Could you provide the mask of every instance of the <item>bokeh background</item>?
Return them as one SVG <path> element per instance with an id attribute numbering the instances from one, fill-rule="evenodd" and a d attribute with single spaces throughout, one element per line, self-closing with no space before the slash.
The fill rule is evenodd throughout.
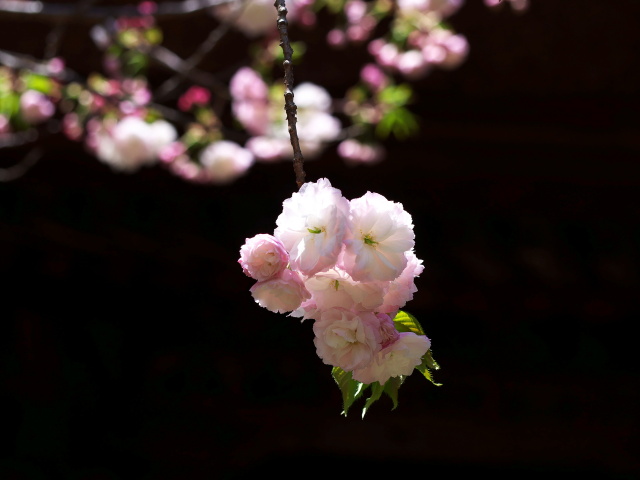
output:
<path id="1" fill-rule="evenodd" d="M 250 478 L 274 473 L 284 478 L 383 474 L 432 476 L 489 475 L 494 478 L 636 478 L 640 473 L 639 444 L 637 337 L 629 328 L 638 321 L 640 214 L 640 70 L 638 66 L 640 1 L 534 0 L 527 14 L 490 10 L 471 0 L 450 22 L 470 40 L 471 52 L 467 62 L 453 72 L 437 72 L 416 83 L 414 110 L 421 118 L 421 134 L 407 142 L 388 142 L 388 160 L 374 167 L 347 167 L 330 148 L 319 160 L 305 164 L 309 180 L 326 177 L 350 199 L 373 190 L 403 204 L 414 218 L 417 254 L 427 268 L 417 280 L 418 292 L 406 308 L 422 322 L 441 368 L 436 377 L 444 386 L 435 387 L 414 374 L 401 389 L 398 409 L 383 397 L 362 421 L 357 404 L 347 417 L 341 416 L 341 397 L 328 368 L 315 354 L 311 324 L 260 309 L 247 291 L 252 284 L 236 263 L 244 238 L 273 230 L 283 201 L 296 189 L 290 164 L 256 165 L 248 174 L 228 187 L 192 186 L 155 167 L 133 175 L 117 174 L 59 135 L 46 139 L 44 159 L 19 180 L 0 185 L 0 265 L 3 307 L 0 321 L 1 479 L 185 479 Z M 323 31 L 293 31 L 311 42 L 304 62 L 295 69 L 296 81 L 315 81 L 339 96 L 358 76 L 357 59 L 367 59 L 364 49 L 342 53 L 322 46 Z M 0 17 L 0 47 L 41 55 L 47 23 Z M 169 47 L 186 55 L 207 33 L 214 21 L 205 15 L 161 23 Z M 87 38 L 87 25 L 73 24 L 61 50 L 77 70 L 98 69 L 100 60 Z M 203 66 L 230 76 L 222 65 L 242 65 L 243 36 L 229 35 Z M 24 157 L 25 149 L 1 150 L 0 161 L 4 167 Z"/>

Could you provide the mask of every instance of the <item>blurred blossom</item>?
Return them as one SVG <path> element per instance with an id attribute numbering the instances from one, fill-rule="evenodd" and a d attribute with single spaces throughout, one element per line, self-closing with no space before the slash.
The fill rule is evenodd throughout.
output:
<path id="1" fill-rule="evenodd" d="M 67 113 L 63 118 L 63 131 L 66 136 L 70 139 L 76 141 L 81 139 L 83 132 L 82 126 L 80 123 L 78 115 L 74 113 Z"/>
<path id="2" fill-rule="evenodd" d="M 230 81 L 230 92 L 234 100 L 240 101 L 251 100 L 258 100 L 265 101 L 268 97 L 268 87 L 260 75 L 254 70 L 248 67 L 243 67 L 238 69 Z"/>
<path id="3" fill-rule="evenodd" d="M 377 92 L 383 89 L 388 83 L 388 78 L 380 68 L 374 64 L 370 63 L 364 66 L 360 72 L 360 76 L 362 80 L 372 91 Z"/>
<path id="4" fill-rule="evenodd" d="M 92 134 L 97 155 L 100 160 L 108 164 L 114 169 L 126 172 L 132 172 L 144 165 L 149 165 L 155 163 L 161 150 L 176 139 L 177 133 L 172 125 L 163 120 L 158 120 L 150 124 L 137 117 L 127 116 L 112 126 L 103 124 Z"/>
<path id="5" fill-rule="evenodd" d="M 331 29 L 327 34 L 326 40 L 329 45 L 333 47 L 342 47 L 346 46 L 346 39 L 347 41 L 346 35 L 344 31 L 339 29 Z"/>
<path id="6" fill-rule="evenodd" d="M 208 104 L 211 98 L 211 94 L 210 91 L 202 87 L 196 86 L 192 86 L 180 97 L 178 101 L 178 105 L 179 109 L 186 112 L 190 110 L 194 105 L 200 106 L 204 106 Z"/>
<path id="7" fill-rule="evenodd" d="M 47 68 L 50 74 L 54 76 L 60 75 L 65 70 L 65 65 L 64 60 L 59 57 L 55 57 L 50 59 L 47 65 Z"/>
<path id="8" fill-rule="evenodd" d="M 183 143 L 178 141 L 174 141 L 166 145 L 159 150 L 158 156 L 160 160 L 165 163 L 170 163 L 174 161 L 179 157 L 186 153 L 186 147 Z"/>
<path id="9" fill-rule="evenodd" d="M 46 95 L 34 90 L 27 90 L 20 96 L 20 111 L 22 116 L 27 123 L 34 125 L 41 123 L 53 116 L 55 109 L 54 105 Z"/>
<path id="10" fill-rule="evenodd" d="M 0 134 L 5 134 L 10 132 L 11 130 L 9 121 L 5 115 L 0 114 Z"/>
<path id="11" fill-rule="evenodd" d="M 209 145 L 200 154 L 199 159 L 204 168 L 209 175 L 212 182 L 218 184 L 225 184 L 234 180 L 245 173 L 254 162 L 254 156 L 250 151 L 233 142 L 224 140 L 220 140 Z"/>
<path id="12" fill-rule="evenodd" d="M 415 80 L 423 77 L 429 68 L 429 64 L 425 59 L 421 51 L 415 50 L 410 50 L 400 54 L 396 58 L 395 65 L 399 72 L 403 74 L 407 78 L 411 80 Z"/>
<path id="13" fill-rule="evenodd" d="M 246 2 L 239 0 L 233 0 L 227 3 L 213 7 L 212 12 L 215 17 L 224 22 L 230 22 L 247 36 L 253 38 L 277 30 L 276 22 L 277 18 L 277 13 L 272 0 L 253 0 Z M 298 3 L 296 0 L 287 2 L 287 20 L 291 22 L 296 20 L 298 15 Z"/>
<path id="14" fill-rule="evenodd" d="M 340 143 L 337 148 L 338 153 L 349 165 L 364 164 L 372 165 L 380 162 L 384 156 L 384 151 L 381 146 L 365 144 L 353 139 L 347 139 Z"/>

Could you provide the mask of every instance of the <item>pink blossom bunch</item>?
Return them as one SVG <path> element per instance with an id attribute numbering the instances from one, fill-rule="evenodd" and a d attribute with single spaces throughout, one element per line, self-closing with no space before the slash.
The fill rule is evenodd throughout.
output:
<path id="1" fill-rule="evenodd" d="M 412 220 L 401 204 L 390 201 L 380 194 L 368 192 L 361 197 L 349 201 L 324 178 L 314 182 L 305 183 L 301 189 L 283 202 L 283 212 L 277 217 L 274 235 L 260 234 L 247 240 L 241 249 L 239 262 L 245 274 L 258 281 L 250 290 L 256 302 L 271 311 L 313 320 L 314 342 L 317 353 L 325 363 L 351 373 L 354 380 L 369 384 L 376 382 L 383 384 L 392 377 L 407 376 L 419 365 L 430 346 L 430 341 L 426 336 L 397 330 L 393 321 L 399 309 L 412 299 L 416 289 L 414 280 L 423 270 L 422 262 L 413 254 L 414 236 Z"/>
<path id="2" fill-rule="evenodd" d="M 291 158 L 292 153 L 285 112 L 282 107 L 282 97 L 270 98 L 268 86 L 256 71 L 248 67 L 242 67 L 235 73 L 230 82 L 230 92 L 233 98 L 232 109 L 235 117 L 252 136 L 245 145 L 253 154 L 257 161 L 270 162 Z M 339 120 L 331 114 L 332 100 L 328 92 L 320 86 L 305 81 L 293 89 L 294 99 L 297 106 L 297 130 L 300 140 L 300 144 L 307 160 L 316 158 L 321 152 L 326 143 L 336 140 L 341 133 L 341 125 Z"/>

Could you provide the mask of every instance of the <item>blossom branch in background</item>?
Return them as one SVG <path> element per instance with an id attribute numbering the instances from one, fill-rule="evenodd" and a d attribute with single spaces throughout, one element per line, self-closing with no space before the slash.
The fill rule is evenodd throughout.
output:
<path id="1" fill-rule="evenodd" d="M 301 151 L 296 126 L 296 114 L 297 108 L 293 100 L 294 99 L 293 86 L 294 81 L 292 64 L 293 50 L 290 44 L 288 33 L 287 8 L 284 0 L 276 0 L 274 4 L 278 14 L 277 25 L 280 37 L 280 45 L 283 51 L 284 57 L 283 65 L 284 69 L 285 99 L 285 109 L 287 117 L 288 130 L 294 154 L 293 161 L 293 165 L 297 184 L 299 189 L 304 183 L 306 175 L 304 171 L 304 158 Z"/>
<path id="2" fill-rule="evenodd" d="M 137 5 L 101 6 L 94 6 L 86 10 L 81 17 L 76 15 L 78 7 L 73 4 L 58 4 L 27 0 L 0 0 L 0 13 L 20 17 L 36 17 L 40 20 L 47 20 L 53 22 L 58 22 L 60 18 L 72 17 L 75 22 L 92 23 L 98 23 L 108 18 L 127 17 L 133 18 L 142 16 Z M 233 2 L 237 0 L 186 0 L 175 2 L 164 2 L 159 4 L 155 15 L 159 20 L 198 13 L 213 7 Z"/>

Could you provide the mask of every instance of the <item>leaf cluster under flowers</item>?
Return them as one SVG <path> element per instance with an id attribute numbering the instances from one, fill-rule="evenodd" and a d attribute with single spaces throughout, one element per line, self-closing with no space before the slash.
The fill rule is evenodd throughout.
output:
<path id="1" fill-rule="evenodd" d="M 353 379 L 351 372 L 347 372 L 339 367 L 332 367 L 332 375 L 342 394 L 343 404 L 342 414 L 346 416 L 351 406 L 369 390 L 371 394 L 366 400 L 362 410 L 363 419 L 371 405 L 380 399 L 384 392 L 392 401 L 394 410 L 398 405 L 398 390 L 405 380 L 405 376 L 392 377 L 382 385 L 378 382 L 366 384 Z M 414 316 L 404 311 L 400 310 L 393 319 L 394 325 L 399 332 L 412 332 L 418 335 L 425 335 L 424 330 Z M 431 348 L 422 358 L 421 364 L 415 367 L 427 380 L 437 386 L 442 386 L 434 381 L 431 371 L 441 369 L 433 358 Z"/>

